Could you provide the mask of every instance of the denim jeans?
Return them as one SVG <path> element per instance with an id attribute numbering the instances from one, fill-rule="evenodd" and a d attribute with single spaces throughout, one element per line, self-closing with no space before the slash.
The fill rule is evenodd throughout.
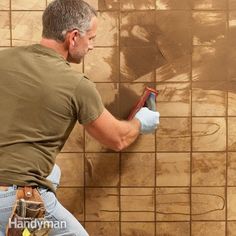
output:
<path id="1" fill-rule="evenodd" d="M 39 191 L 44 202 L 46 210 L 46 219 L 53 222 L 64 222 L 60 224 L 63 227 L 59 228 L 58 226 L 51 230 L 49 234 L 51 236 L 88 236 L 88 234 L 76 218 L 60 204 L 53 192 L 49 191 L 44 188 L 39 188 Z M 7 191 L 0 191 L 0 236 L 5 236 L 6 225 L 8 224 L 8 220 L 11 215 L 16 198 L 16 186 L 10 186 Z M 58 186 L 60 179 L 60 173 L 61 175 L 60 169 L 56 164 L 47 179 L 52 182 L 55 188 Z"/>

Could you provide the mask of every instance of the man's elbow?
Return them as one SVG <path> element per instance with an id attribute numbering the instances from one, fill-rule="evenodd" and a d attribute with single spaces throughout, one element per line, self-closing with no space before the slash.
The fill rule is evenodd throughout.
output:
<path id="1" fill-rule="evenodd" d="M 118 140 L 120 141 L 115 142 L 111 148 L 113 150 L 119 152 L 123 150 L 128 146 L 127 143 L 122 140 Z"/>

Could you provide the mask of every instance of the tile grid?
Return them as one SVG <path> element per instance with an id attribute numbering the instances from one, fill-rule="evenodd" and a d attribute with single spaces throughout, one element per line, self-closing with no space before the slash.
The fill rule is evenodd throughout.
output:
<path id="1" fill-rule="evenodd" d="M 190 201 L 191 199 L 191 195 L 192 187 L 191 189 L 192 183 L 192 142 L 191 144 L 191 148 L 190 153 L 191 151 L 190 172 L 190 176 L 191 180 L 190 185 Z M 227 189 L 228 184 L 227 171 L 227 167 L 226 170 L 226 177 L 225 196 L 227 200 Z M 226 116 L 222 116 L 222 118 L 226 118 L 226 134 L 228 137 L 228 115 L 225 117 Z M 227 152 L 226 166 L 228 166 L 228 151 L 229 153 L 228 146 L 228 138 L 226 141 L 226 149 L 227 147 L 226 154 Z M 225 218 L 226 224 L 225 226 L 227 230 L 227 201 L 226 202 L 226 211 Z M 11 35 L 10 41 L 12 47 L 12 27 L 10 24 L 10 29 Z M 85 193 L 86 188 L 85 181 L 85 177 L 84 179 L 84 195 Z M 190 222 L 190 228 L 192 232 L 192 222 L 192 218 Z M 119 155 L 120 161 L 120 167 L 121 165 L 121 152 Z M 11 16 L 12 15 L 10 13 L 10 22 L 11 25 L 12 23 Z M 156 193 L 156 177 L 155 179 L 155 191 Z M 120 226 L 120 230 L 121 228 L 121 217 L 119 222 Z M 10 12 L 11 13 L 11 4 L 11 0 L 9 0 L 10 2 Z M 85 150 L 83 150 L 84 156 L 84 160 L 85 160 Z M 154 205 L 155 207 L 155 213 L 156 211 L 156 200 Z M 120 174 L 119 178 L 121 178 L 121 167 L 120 170 Z M 122 83 L 119 77 L 119 84 Z M 192 87 L 192 80 L 190 81 L 191 85 L 191 89 Z M 191 105 L 192 103 L 192 93 L 191 95 Z M 190 211 L 192 211 L 191 207 L 191 203 L 190 206 Z M 228 109 L 228 101 L 227 103 L 227 111 Z M 191 131 L 192 129 L 192 121 L 191 123 Z M 192 131 L 191 133 L 191 141 L 192 139 Z M 157 152 L 156 146 L 155 148 L 155 152 Z M 156 164 L 155 166 L 155 174 L 156 172 Z M 155 144 L 156 142 L 156 135 L 155 137 Z M 84 208 L 85 206 L 85 199 L 84 201 Z M 119 26 L 120 24 L 120 18 L 119 20 Z M 192 70 L 192 64 L 191 66 L 191 72 Z M 191 110 L 191 116 L 192 114 L 192 108 Z M 121 208 L 119 206 L 119 208 L 121 212 Z M 156 212 L 155 214 L 155 220 L 156 218 Z M 156 229 L 156 223 L 155 225 L 155 231 Z M 119 192 L 120 190 L 120 185 L 119 187 Z M 172 118 L 173 118 L 173 116 L 169 117 Z M 121 181 L 118 182 L 121 184 Z M 156 198 L 156 194 L 155 193 L 155 198 Z M 202 116 L 198 116 L 196 117 L 200 117 Z M 155 161 L 156 163 L 156 159 L 155 157 Z M 228 24 L 227 27 L 229 27 Z M 90 153 L 88 152 L 86 152 L 86 153 Z M 228 12 L 227 15 L 228 17 Z M 227 21 L 228 23 L 228 18 Z M 119 32 L 120 34 L 120 29 Z M 119 48 L 120 50 L 120 45 Z M 84 68 L 84 63 L 83 66 Z M 121 231 L 120 234 L 121 236 Z"/>

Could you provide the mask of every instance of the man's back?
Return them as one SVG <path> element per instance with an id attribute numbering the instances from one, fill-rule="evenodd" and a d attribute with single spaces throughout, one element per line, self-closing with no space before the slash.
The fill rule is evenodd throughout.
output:
<path id="1" fill-rule="evenodd" d="M 38 184 L 43 185 L 49 185 L 42 177 L 46 177 L 50 172 L 54 164 L 55 157 L 60 150 L 74 125 L 77 118 L 73 91 L 74 91 L 82 78 L 72 71 L 69 64 L 58 54 L 51 49 L 46 48 L 40 45 L 31 45 L 33 46 L 15 48 L 6 50 L 0 52 L 0 111 L 1 109 L 0 120 L 1 125 L 0 134 L 0 182 L 21 185 L 25 184 L 32 185 Z"/>

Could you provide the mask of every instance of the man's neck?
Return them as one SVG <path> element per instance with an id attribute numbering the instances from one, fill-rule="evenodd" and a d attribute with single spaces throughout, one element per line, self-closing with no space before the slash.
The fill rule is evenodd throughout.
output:
<path id="1" fill-rule="evenodd" d="M 63 43 L 60 43 L 52 39 L 41 38 L 43 39 L 40 42 L 41 45 L 45 47 L 53 49 L 55 51 L 62 56 L 66 60 L 68 56 L 68 52 L 65 47 Z"/>

